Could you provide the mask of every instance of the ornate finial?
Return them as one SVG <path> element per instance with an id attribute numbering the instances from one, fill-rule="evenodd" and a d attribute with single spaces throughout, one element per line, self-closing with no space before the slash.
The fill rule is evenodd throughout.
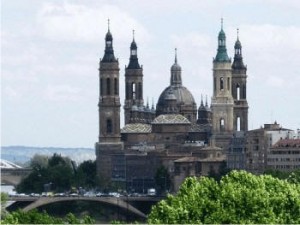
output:
<path id="1" fill-rule="evenodd" d="M 203 95 L 201 93 L 201 106 L 203 106 Z"/>
<path id="2" fill-rule="evenodd" d="M 177 48 L 175 48 L 175 62 L 177 65 Z"/>
<path id="3" fill-rule="evenodd" d="M 239 40 L 239 28 L 237 28 L 237 40 Z"/>
<path id="4" fill-rule="evenodd" d="M 154 111 L 154 98 L 152 96 L 152 108 Z"/>
<path id="5" fill-rule="evenodd" d="M 135 30 L 133 28 L 133 42 L 135 38 Z"/>
<path id="6" fill-rule="evenodd" d="M 223 16 L 221 19 L 221 28 L 223 31 Z"/>
<path id="7" fill-rule="evenodd" d="M 108 17 L 108 31 L 110 31 L 110 19 Z"/>
<path id="8" fill-rule="evenodd" d="M 208 103 L 207 96 L 206 94 L 206 101 L 205 106 L 208 107 Z"/>
<path id="9" fill-rule="evenodd" d="M 146 108 L 149 108 L 149 97 L 147 97 L 147 103 Z"/>

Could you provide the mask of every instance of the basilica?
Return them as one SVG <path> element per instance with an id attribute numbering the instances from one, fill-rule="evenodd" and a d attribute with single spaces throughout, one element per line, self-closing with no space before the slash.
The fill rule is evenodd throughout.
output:
<path id="1" fill-rule="evenodd" d="M 243 62 L 242 51 L 242 46 L 238 36 L 234 46 L 234 57 L 233 62 L 227 53 L 226 44 L 226 37 L 222 22 L 220 31 L 218 35 L 218 49 L 212 63 L 212 79 L 213 91 L 210 105 L 202 96 L 200 106 L 198 107 L 192 94 L 184 84 L 181 67 L 177 59 L 176 50 L 174 62 L 170 69 L 170 82 L 162 92 L 155 107 L 154 103 L 150 108 L 148 101 L 145 105 L 143 93 L 143 69 L 138 60 L 137 44 L 134 38 L 130 46 L 130 59 L 128 64 L 125 68 L 125 87 L 124 114 L 125 127 L 120 126 L 120 116 L 121 102 L 119 92 L 119 81 L 120 75 L 119 63 L 114 54 L 113 45 L 113 38 L 109 26 L 105 39 L 105 46 L 104 57 L 100 60 L 99 75 L 100 82 L 99 111 L 99 139 L 96 146 L 97 173 L 101 187 L 105 188 L 113 185 L 128 192 L 145 192 L 149 188 L 156 188 L 158 184 L 156 179 L 158 171 L 164 168 L 170 180 L 168 187 L 168 191 L 176 191 L 180 185 L 187 176 L 203 176 L 219 172 L 226 159 L 225 153 L 227 149 L 235 131 L 248 131 L 247 74 L 247 68 Z"/>

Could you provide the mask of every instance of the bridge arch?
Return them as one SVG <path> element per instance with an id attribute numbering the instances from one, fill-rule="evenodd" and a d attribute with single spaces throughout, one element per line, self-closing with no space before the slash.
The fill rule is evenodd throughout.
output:
<path id="1" fill-rule="evenodd" d="M 83 197 L 79 196 L 81 197 L 71 197 L 73 198 L 67 197 L 42 197 L 33 202 L 24 208 L 22 210 L 26 212 L 35 208 L 50 204 L 57 202 L 72 201 L 94 201 L 118 207 L 134 214 L 142 218 L 146 218 L 146 215 L 142 212 L 127 202 L 120 198 L 112 197 L 101 197 L 97 198 Z"/>

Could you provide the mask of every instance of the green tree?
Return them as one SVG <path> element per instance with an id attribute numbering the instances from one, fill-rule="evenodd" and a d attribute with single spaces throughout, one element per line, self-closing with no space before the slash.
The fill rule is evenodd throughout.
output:
<path id="1" fill-rule="evenodd" d="M 75 176 L 75 181 L 77 185 L 85 188 L 92 188 L 96 187 L 97 182 L 96 173 L 96 161 L 88 160 L 83 162 L 78 166 Z"/>
<path id="2" fill-rule="evenodd" d="M 153 207 L 148 217 L 148 223 L 184 224 L 192 223 L 221 224 L 228 223 L 242 224 L 262 224 L 273 223 L 284 224 L 300 223 L 300 185 L 281 180 L 268 175 L 257 176 L 243 171 L 232 171 L 224 177 L 218 182 L 211 178 L 205 177 L 198 178 L 194 177 L 187 178 L 181 186 L 179 191 L 176 196 L 169 195 L 166 200 L 163 200 Z"/>
<path id="3" fill-rule="evenodd" d="M 7 213 L 6 209 L 5 208 L 7 202 L 8 196 L 6 193 L 1 192 L 1 218 L 5 218 L 5 217 Z"/>
<path id="4" fill-rule="evenodd" d="M 36 192 L 41 193 L 44 189 L 44 184 L 51 184 L 51 190 L 60 192 L 62 191 L 69 190 L 71 186 L 74 179 L 74 173 L 71 161 L 68 157 L 63 157 L 60 155 L 55 153 L 52 157 L 49 158 L 47 164 L 43 159 L 42 161 L 43 157 L 39 156 L 34 157 L 32 161 L 31 160 L 32 172 L 24 179 L 23 179 L 16 189 L 19 192 L 29 193 Z"/>
<path id="5" fill-rule="evenodd" d="M 167 170 L 164 166 L 162 166 L 158 168 L 155 175 L 155 181 L 157 186 L 159 190 L 157 191 L 161 192 L 165 192 L 170 189 L 171 180 L 170 179 L 170 175 Z"/>
<path id="6" fill-rule="evenodd" d="M 92 218 L 88 216 L 84 216 L 83 219 L 79 219 L 75 217 L 72 213 L 67 214 L 64 218 L 58 218 L 51 216 L 46 212 L 39 212 L 35 209 L 28 212 L 23 212 L 25 211 L 19 210 L 15 211 L 9 214 L 2 220 L 1 219 L 1 224 L 94 224 L 95 222 Z"/>

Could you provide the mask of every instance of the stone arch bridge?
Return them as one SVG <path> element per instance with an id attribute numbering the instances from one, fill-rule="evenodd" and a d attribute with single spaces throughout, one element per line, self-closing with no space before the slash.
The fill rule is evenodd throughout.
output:
<path id="1" fill-rule="evenodd" d="M 26 202 L 30 203 L 23 207 L 24 212 L 29 210 L 43 206 L 57 202 L 72 201 L 95 201 L 100 203 L 109 205 L 114 206 L 120 209 L 126 210 L 127 212 L 144 219 L 147 217 L 145 213 L 133 205 L 140 205 L 138 203 L 142 204 L 147 203 L 153 205 L 162 199 L 162 197 L 154 197 L 150 196 L 138 197 L 86 197 L 82 196 L 74 197 L 66 197 L 68 196 L 60 197 L 31 197 L 25 196 L 23 197 L 9 197 L 9 201 L 14 201 L 15 203 L 22 202 Z"/>

